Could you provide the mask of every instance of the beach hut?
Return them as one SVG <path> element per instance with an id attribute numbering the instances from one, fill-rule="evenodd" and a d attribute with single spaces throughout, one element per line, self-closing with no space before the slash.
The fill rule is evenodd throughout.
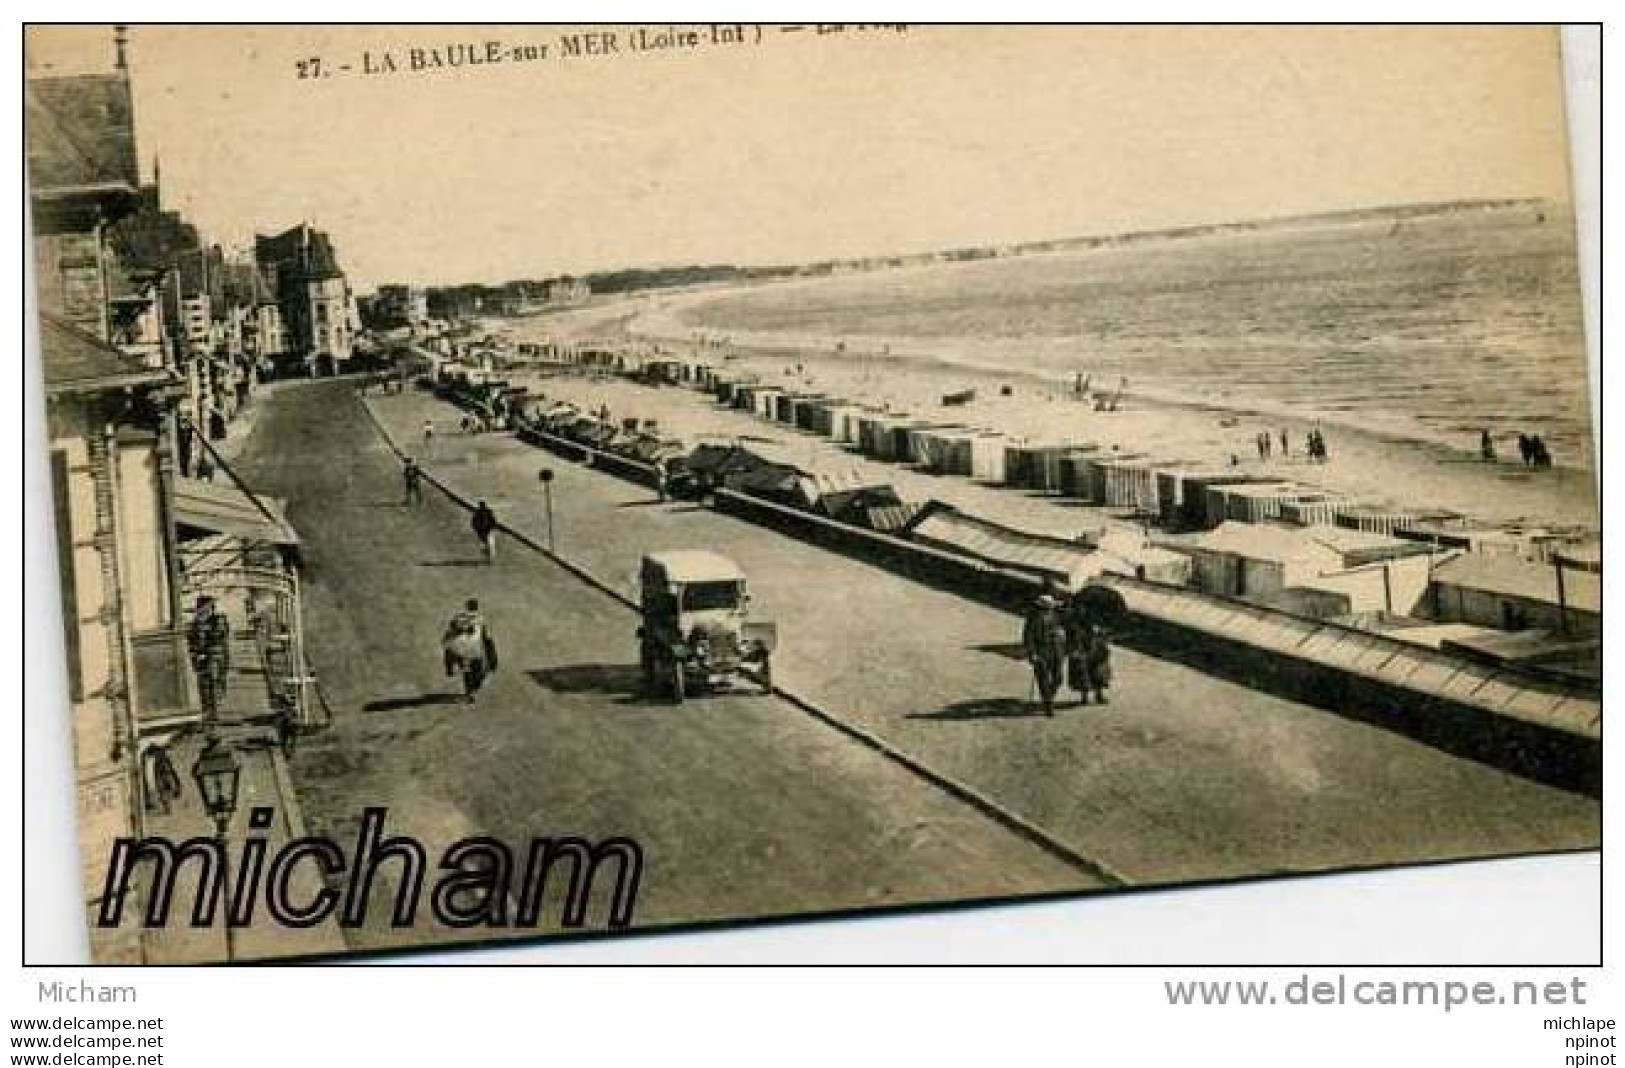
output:
<path id="1" fill-rule="evenodd" d="M 946 475 L 968 477 L 973 474 L 975 430 L 961 428 L 941 434 L 939 438 L 940 446 L 936 461 L 930 470 Z"/>
<path id="2" fill-rule="evenodd" d="M 1198 524 L 1195 520 L 1186 515 L 1186 502 L 1190 480 L 1199 478 L 1222 479 L 1230 474 L 1222 469 L 1193 465 L 1179 466 L 1159 467 L 1154 474 L 1156 484 L 1158 521 L 1163 527 L 1173 530 L 1187 529 Z M 1199 491 L 1196 495 L 1198 504 L 1201 496 Z"/>
<path id="3" fill-rule="evenodd" d="M 1158 500 L 1155 472 L 1158 467 L 1179 463 L 1175 461 L 1158 461 L 1146 456 L 1127 456 L 1117 455 L 1096 467 L 1101 476 L 1101 503 L 1112 508 L 1127 509 L 1139 514 L 1153 515 L 1158 513 Z"/>
<path id="4" fill-rule="evenodd" d="M 783 396 L 783 391 L 775 387 L 761 387 L 752 391 L 753 407 L 754 414 L 759 418 L 770 421 L 776 419 L 779 399 Z"/>
<path id="5" fill-rule="evenodd" d="M 1006 453 L 1007 483 L 1011 485 L 1053 493 L 1061 493 L 1063 459 L 1079 451 L 1079 446 L 1064 444 L 1040 444 L 1024 443 L 1007 446 Z"/>
<path id="6" fill-rule="evenodd" d="M 801 430 L 819 432 L 818 417 L 828 399 L 821 395 L 794 395 L 789 398 L 789 423 Z"/>
<path id="7" fill-rule="evenodd" d="M 1334 512 L 1334 525 L 1350 529 L 1389 535 L 1394 535 L 1430 518 L 1438 518 L 1442 515 L 1453 517 L 1455 513 L 1444 513 L 1421 511 L 1376 504 L 1343 505 Z"/>
<path id="8" fill-rule="evenodd" d="M 829 435 L 833 441 L 846 445 L 856 445 L 858 441 L 858 430 L 860 419 L 866 410 L 860 406 L 844 402 L 830 406 L 830 428 Z"/>
<path id="9" fill-rule="evenodd" d="M 910 458 L 910 434 L 920 423 L 917 419 L 901 417 L 887 422 L 881 437 L 877 459 L 889 462 L 908 462 Z"/>
<path id="10" fill-rule="evenodd" d="M 990 485 L 1003 485 L 1006 481 L 1006 453 L 1009 443 L 1007 436 L 993 432 L 982 432 L 973 435 L 970 440 L 971 462 L 970 476 L 977 481 Z"/>
<path id="11" fill-rule="evenodd" d="M 833 437 L 835 412 L 841 407 L 841 402 L 832 398 L 823 398 L 808 404 L 808 430 L 826 437 Z"/>
<path id="12" fill-rule="evenodd" d="M 1279 518 L 1284 522 L 1306 527 L 1321 526 L 1333 526 L 1337 510 L 1349 506 L 1346 498 L 1331 493 L 1307 493 L 1300 498 L 1281 501 Z"/>
<path id="13" fill-rule="evenodd" d="M 1228 520 L 1250 523 L 1259 523 L 1281 518 L 1283 503 L 1307 499 L 1314 500 L 1324 499 L 1324 492 L 1314 487 L 1287 481 L 1275 482 L 1243 483 L 1210 487 L 1207 491 L 1206 510 L 1212 525 Z"/>
<path id="14" fill-rule="evenodd" d="M 833 441 L 844 444 L 857 444 L 857 421 L 864 409 L 857 405 L 842 401 L 832 401 L 827 408 L 829 425 L 826 433 Z"/>
<path id="15" fill-rule="evenodd" d="M 1176 529 L 1211 529 L 1222 522 L 1222 516 L 1210 519 L 1208 508 L 1208 491 L 1220 487 L 1253 483 L 1277 481 L 1255 475 L 1249 475 L 1226 469 L 1216 473 L 1190 472 L 1181 479 L 1180 521 L 1174 525 Z"/>
<path id="16" fill-rule="evenodd" d="M 877 458 L 880 452 L 882 439 L 888 432 L 888 414 L 881 412 L 871 412 L 858 417 L 858 445 L 860 453 Z"/>
<path id="17" fill-rule="evenodd" d="M 1145 457 L 1142 453 L 1102 452 L 1097 449 L 1085 454 L 1076 454 L 1069 467 L 1070 481 L 1068 487 L 1069 494 L 1098 505 L 1108 505 L 1112 496 L 1123 502 L 1126 483 L 1117 472 L 1127 463 Z M 1114 507 L 1126 507 L 1126 503 L 1116 503 Z"/>
<path id="18" fill-rule="evenodd" d="M 969 474 L 969 429 L 962 426 L 944 425 L 923 425 L 911 429 L 909 435 L 909 459 L 927 470 L 940 474 Z"/>

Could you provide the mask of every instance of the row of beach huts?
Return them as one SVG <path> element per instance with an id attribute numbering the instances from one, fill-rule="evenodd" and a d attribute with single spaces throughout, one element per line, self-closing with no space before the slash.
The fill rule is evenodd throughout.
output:
<path id="1" fill-rule="evenodd" d="M 1128 574 L 1322 618 L 1360 618 L 1385 629 L 1425 622 L 1456 626 L 1448 640 L 1464 638 L 1463 626 L 1490 631 L 1541 629 L 1594 632 L 1600 621 L 1600 556 L 1575 549 L 1573 531 L 1477 525 L 1454 513 L 1364 502 L 1292 478 L 1194 459 L 1131 453 L 1090 441 L 1030 441 L 972 423 L 953 404 L 933 413 L 904 412 L 758 379 L 701 361 L 631 355 L 608 346 L 579 346 L 581 369 L 606 370 L 649 384 L 690 388 L 766 423 L 822 437 L 870 460 L 1093 504 L 1133 524 L 1064 539 L 1023 531 L 937 502 L 909 502 L 880 476 L 839 469 L 811 471 L 761 445 L 743 443 L 687 445 L 660 436 L 631 420 L 612 426 L 567 404 L 534 402 L 523 415 L 554 435 L 607 451 L 658 457 L 678 487 L 722 488 L 981 558 L 989 564 L 1082 582 L 1101 572 Z"/>

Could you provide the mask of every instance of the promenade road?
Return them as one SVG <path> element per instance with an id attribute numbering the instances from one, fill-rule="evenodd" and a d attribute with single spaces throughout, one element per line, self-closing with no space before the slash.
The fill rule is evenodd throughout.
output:
<path id="1" fill-rule="evenodd" d="M 734 557 L 751 577 L 755 612 L 779 621 L 781 645 L 774 669 L 781 684 L 884 739 L 942 775 L 968 784 L 1131 882 L 1144 884 L 1593 847 L 1600 841 L 1600 807 L 1595 801 L 1447 754 L 1396 733 L 1246 688 L 1185 666 L 1117 649 L 1111 705 L 1068 708 L 1049 721 L 1028 709 L 1029 674 L 1018 653 L 1019 621 L 1010 615 L 689 503 L 656 504 L 651 491 L 499 434 L 459 435 L 457 410 L 423 393 L 366 398 L 377 418 L 438 477 L 469 496 L 486 498 L 505 522 L 545 542 L 540 468 L 552 467 L 559 553 L 630 595 L 639 554 L 658 549 L 709 547 Z M 426 453 L 419 440 L 425 418 L 443 430 Z M 510 539 L 502 547 L 508 559 L 525 551 Z"/>
<path id="2" fill-rule="evenodd" d="M 260 491 L 284 497 L 303 541 L 309 653 L 336 717 L 332 729 L 301 741 L 291 765 L 310 831 L 351 847 L 364 806 L 388 805 L 387 833 L 416 835 L 428 847 L 431 869 L 445 845 L 466 835 L 491 834 L 520 851 L 532 837 L 576 835 L 595 842 L 619 835 L 637 839 L 647 861 L 633 924 L 641 926 L 1090 889 L 1102 884 L 898 764 L 778 699 L 744 692 L 676 707 L 638 696 L 633 615 L 622 605 L 537 553 L 506 544 L 496 566 L 483 566 L 464 512 L 430 487 L 421 507 L 403 508 L 399 467 L 345 381 L 289 387 L 270 396 L 236 469 Z M 458 702 L 458 681 L 444 676 L 438 643 L 443 622 L 469 595 L 479 598 L 501 646 L 501 667 L 474 707 Z M 416 928 L 397 932 L 386 925 L 396 867 L 383 866 L 366 927 L 345 934 L 355 948 L 386 948 L 459 937 L 489 938 L 491 931 L 454 932 L 427 923 L 427 892 Z M 543 928 L 557 930 L 556 899 Z M 597 880 L 611 885 L 613 864 Z"/>

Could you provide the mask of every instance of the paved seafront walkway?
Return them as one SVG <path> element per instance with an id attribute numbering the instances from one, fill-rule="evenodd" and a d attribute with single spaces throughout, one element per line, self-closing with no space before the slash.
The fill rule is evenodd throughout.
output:
<path id="1" fill-rule="evenodd" d="M 1028 707 L 1029 675 L 1019 655 L 1019 619 L 687 502 L 659 503 L 647 489 L 535 449 L 506 434 L 459 435 L 457 409 L 420 392 L 364 400 L 390 437 L 456 492 L 488 501 L 503 522 L 543 544 L 548 540 L 540 469 L 553 469 L 554 530 L 559 554 L 630 596 L 640 554 L 663 549 L 712 548 L 735 558 L 750 576 L 754 611 L 780 625 L 777 682 L 859 726 L 946 777 L 963 782 L 1133 883 L 1157 883 L 1588 847 L 1600 841 L 1597 802 L 1439 752 L 1416 741 L 1124 649 L 1114 651 L 1115 684 L 1111 705 L 1065 708 L 1051 721 Z M 432 443 L 421 439 L 426 418 L 439 428 Z M 512 539 L 503 539 L 503 554 L 529 551 Z"/>
<path id="2" fill-rule="evenodd" d="M 523 858 L 534 838 L 574 836 L 596 843 L 624 835 L 638 842 L 645 858 L 633 924 L 640 927 L 1099 889 L 1101 878 L 780 699 L 749 690 L 675 706 L 640 694 L 632 612 L 544 556 L 505 540 L 496 565 L 483 564 L 464 510 L 430 487 L 421 506 L 404 507 L 398 463 L 345 383 L 325 382 L 280 394 L 266 408 L 240 467 L 257 488 L 286 499 L 304 551 L 304 592 L 310 655 L 334 714 L 332 727 L 302 739 L 290 763 L 309 829 L 352 849 L 364 807 L 387 806 L 387 832 L 417 837 L 435 864 L 447 844 L 476 834 L 496 837 Z M 445 675 L 438 642 L 445 620 L 470 596 L 478 598 L 500 646 L 500 667 L 472 706 L 461 701 L 459 681 Z M 343 932 L 352 948 L 385 948 L 536 933 L 536 929 L 447 929 L 432 923 L 425 900 L 412 927 L 394 930 L 388 923 L 399 865 L 382 867 L 365 926 Z M 601 929 L 615 868 L 595 879 L 589 927 Z M 553 880 L 541 933 L 558 932 L 559 880 Z"/>

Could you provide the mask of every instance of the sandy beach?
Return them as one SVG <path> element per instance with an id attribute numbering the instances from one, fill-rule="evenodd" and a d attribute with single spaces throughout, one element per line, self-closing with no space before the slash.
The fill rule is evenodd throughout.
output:
<path id="1" fill-rule="evenodd" d="M 767 382 L 1000 432 L 1033 442 L 1096 444 L 1108 449 L 1203 465 L 1229 465 L 1233 456 L 1241 469 L 1315 485 L 1373 505 L 1450 510 L 1480 522 L 1597 530 L 1595 484 L 1591 472 L 1567 465 L 1539 471 L 1522 467 L 1515 454 L 1491 464 L 1469 451 L 1380 430 L 1321 423 L 1328 450 L 1327 463 L 1310 463 L 1304 444 L 1313 422 L 1290 414 L 1225 405 L 1208 406 L 1126 395 L 1116 411 L 1103 412 L 1070 396 L 1066 382 L 1037 374 L 1006 374 L 944 365 L 927 375 L 877 356 L 835 353 L 833 343 L 802 347 L 730 345 L 725 351 L 697 344 L 676 313 L 682 303 L 714 297 L 708 293 L 608 301 L 585 309 L 529 319 L 487 320 L 484 328 L 515 340 L 587 340 L 632 342 L 702 359 Z M 594 389 L 613 410 L 658 420 L 677 435 L 739 434 L 736 423 L 706 418 L 705 405 L 690 393 L 633 388 L 618 407 L 605 386 Z M 1074 510 L 1052 501 L 1035 501 L 1025 518 L 1038 529 L 1077 527 Z M 956 479 L 928 478 L 935 497 L 951 500 Z M 977 398 L 969 404 L 944 407 L 943 394 L 975 389 Z M 1271 458 L 1260 459 L 1255 439 L 1267 430 L 1274 438 Z M 778 438 L 796 438 L 795 432 L 760 423 L 761 431 Z M 1278 436 L 1285 430 L 1290 448 L 1283 456 Z M 1094 389 L 1109 391 L 1116 383 L 1096 383 Z"/>

